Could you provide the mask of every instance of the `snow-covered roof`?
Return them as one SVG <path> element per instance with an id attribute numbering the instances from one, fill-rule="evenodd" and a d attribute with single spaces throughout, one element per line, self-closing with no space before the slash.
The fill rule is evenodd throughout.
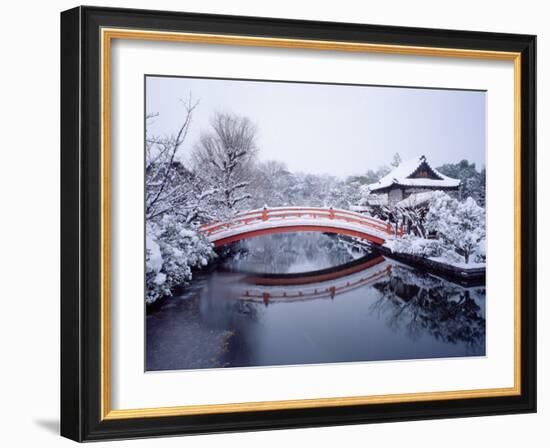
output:
<path id="1" fill-rule="evenodd" d="M 454 188 L 459 186 L 460 180 L 451 178 L 443 174 L 430 165 L 426 158 L 423 155 L 416 158 L 403 162 L 392 171 L 377 182 L 369 185 L 370 191 L 376 191 L 386 189 L 394 185 L 417 187 L 442 188 Z M 425 163 L 437 179 L 429 178 L 411 178 L 411 176 Z"/>

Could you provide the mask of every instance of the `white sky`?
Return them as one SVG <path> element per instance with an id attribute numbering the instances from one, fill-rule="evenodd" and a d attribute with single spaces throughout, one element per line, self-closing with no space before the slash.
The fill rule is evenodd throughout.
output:
<path id="1" fill-rule="evenodd" d="M 320 174 L 327 173 L 341 177 L 360 174 L 390 163 L 394 153 L 398 152 L 404 160 L 424 154 L 434 166 L 466 159 L 475 162 L 478 169 L 485 165 L 486 125 L 486 92 L 387 87 L 202 79 L 147 76 L 146 81 L 146 113 L 159 113 L 149 128 L 150 135 L 174 134 L 181 124 L 184 110 L 180 101 L 192 93 L 193 98 L 200 101 L 194 115 L 191 129 L 182 151 L 187 154 L 191 151 L 201 132 L 208 129 L 210 120 L 215 112 L 230 112 L 248 117 L 257 125 L 260 160 L 278 160 L 286 163 L 290 170 Z"/>

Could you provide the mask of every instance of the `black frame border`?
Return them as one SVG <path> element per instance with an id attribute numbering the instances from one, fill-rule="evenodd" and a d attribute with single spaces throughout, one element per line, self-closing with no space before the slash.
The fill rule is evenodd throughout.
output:
<path id="1" fill-rule="evenodd" d="M 61 13 L 61 435 L 77 441 L 152 437 L 156 436 L 324 426 L 410 420 L 536 412 L 536 268 L 536 36 L 526 35 L 326 22 L 94 7 L 78 7 Z M 101 27 L 241 35 L 264 37 L 323 40 L 513 52 L 521 53 L 521 381 L 521 395 L 497 397 L 331 407 L 112 420 L 101 420 L 101 246 L 101 163 L 100 156 L 101 52 L 100 31 Z"/>

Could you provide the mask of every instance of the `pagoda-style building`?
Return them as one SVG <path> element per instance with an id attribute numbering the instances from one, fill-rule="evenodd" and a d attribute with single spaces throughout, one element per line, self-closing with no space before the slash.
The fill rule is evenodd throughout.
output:
<path id="1" fill-rule="evenodd" d="M 387 194 L 388 203 L 394 204 L 407 198 L 411 195 L 424 192 L 440 190 L 448 192 L 458 191 L 460 180 L 445 176 L 430 165 L 425 156 L 423 155 L 417 158 L 403 162 L 391 172 L 375 183 L 369 185 L 369 191 L 374 194 Z"/>

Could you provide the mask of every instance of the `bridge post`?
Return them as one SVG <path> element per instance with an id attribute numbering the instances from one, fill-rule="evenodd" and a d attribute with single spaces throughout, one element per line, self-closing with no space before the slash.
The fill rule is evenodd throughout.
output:
<path id="1" fill-rule="evenodd" d="M 263 292 L 262 296 L 263 302 L 265 306 L 268 306 L 270 301 L 270 294 L 267 292 Z"/>
<path id="2" fill-rule="evenodd" d="M 267 206 L 264 205 L 262 212 L 262 221 L 267 221 L 268 219 L 268 215 Z"/>
<path id="3" fill-rule="evenodd" d="M 330 207 L 329 212 L 329 219 L 331 219 L 331 220 L 335 218 L 335 214 L 333 208 L 334 207 Z"/>

